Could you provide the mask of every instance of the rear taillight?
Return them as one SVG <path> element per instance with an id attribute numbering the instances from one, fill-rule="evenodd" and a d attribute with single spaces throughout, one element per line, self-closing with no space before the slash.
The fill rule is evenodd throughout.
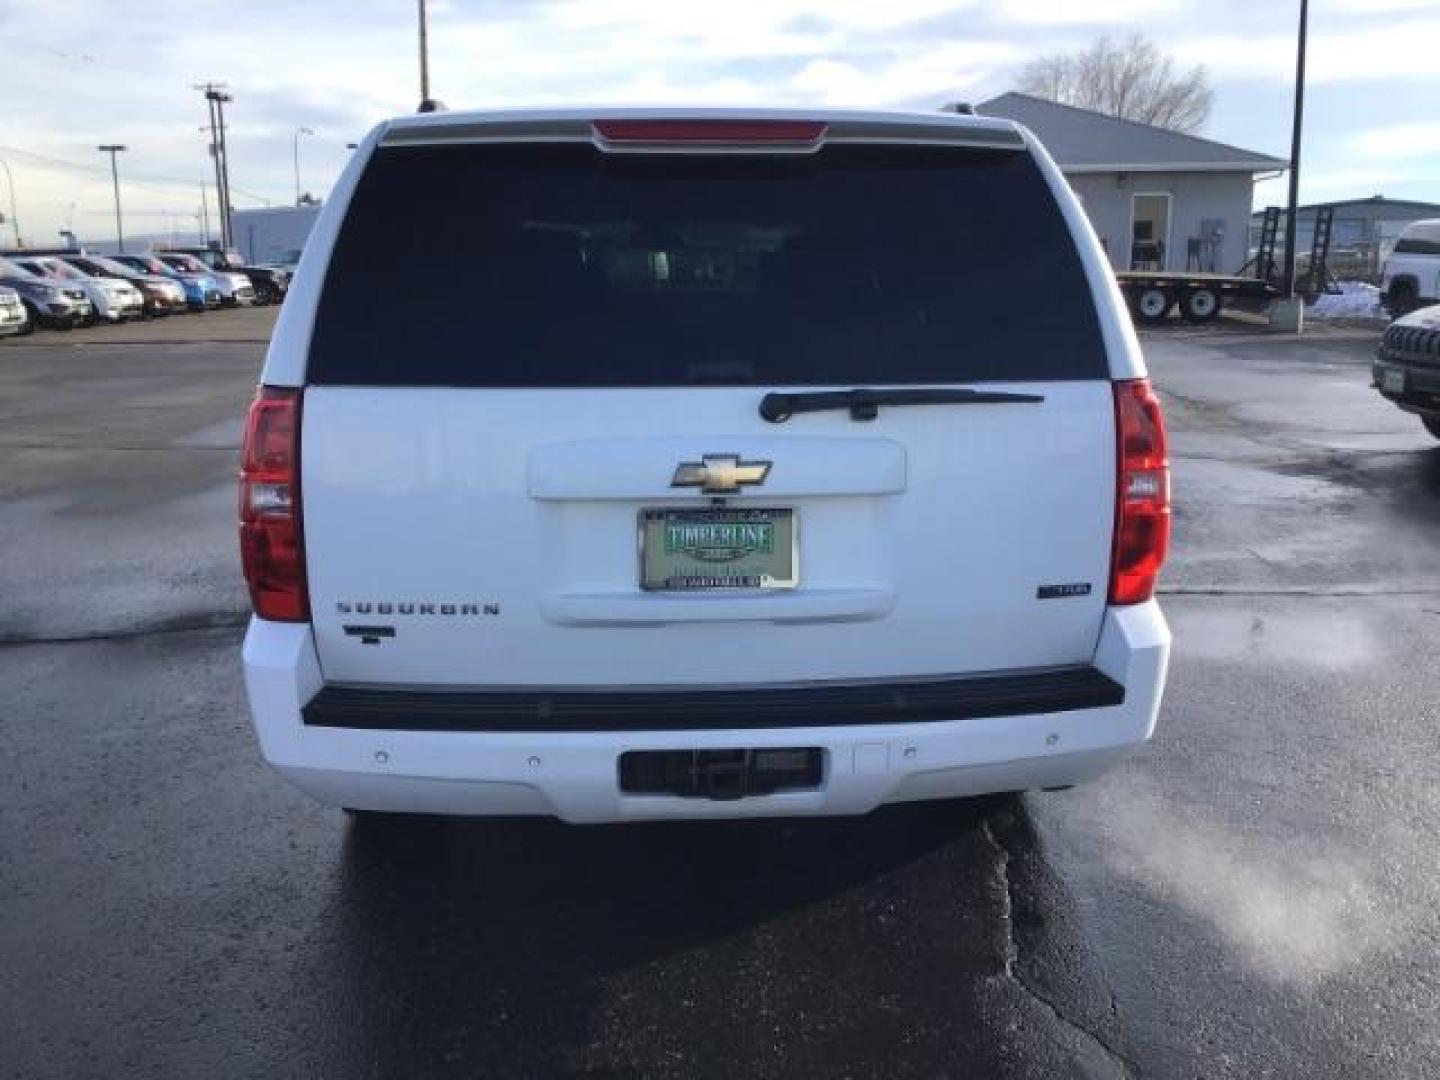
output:
<path id="1" fill-rule="evenodd" d="M 280 621 L 307 621 L 309 612 L 304 566 L 299 488 L 299 445 L 301 398 L 299 389 L 259 387 L 248 413 L 243 444 L 240 477 L 240 544 L 243 570 L 256 614 L 262 618 Z"/>
<path id="2" fill-rule="evenodd" d="M 1117 477 L 1116 518 L 1109 600 L 1112 604 L 1135 604 L 1152 598 L 1156 580 L 1168 552 L 1171 525 L 1170 482 L 1166 434 L 1160 403 L 1148 379 L 1119 381 L 1114 384 L 1117 439 Z"/>

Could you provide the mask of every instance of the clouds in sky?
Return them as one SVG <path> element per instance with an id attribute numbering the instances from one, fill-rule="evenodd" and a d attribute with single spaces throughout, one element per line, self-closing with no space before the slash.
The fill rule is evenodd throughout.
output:
<path id="1" fill-rule="evenodd" d="M 1208 135 L 1283 157 L 1287 146 L 1296 3 L 1243 0 L 764 0 L 431 0 L 432 74 L 435 92 L 453 107 L 573 103 L 768 103 L 930 108 L 954 99 L 978 101 L 1008 89 L 1015 70 L 1034 54 L 1083 46 L 1100 33 L 1145 32 L 1182 62 L 1208 65 L 1217 88 L 1217 107 Z M 83 235 L 105 236 L 110 225 L 108 171 L 94 145 L 115 140 L 132 146 L 122 160 L 127 210 L 139 228 L 155 231 L 198 210 L 200 183 L 213 182 L 206 153 L 205 106 L 192 83 L 221 78 L 232 87 L 232 172 L 239 206 L 294 199 L 293 132 L 302 125 L 316 132 L 300 141 L 303 185 L 323 195 L 348 154 L 344 147 L 385 115 L 412 110 L 418 97 L 413 0 L 294 0 L 288 3 L 191 0 L 185 5 L 118 5 L 112 0 L 0 0 L 0 153 L 15 174 L 21 222 L 37 241 L 49 242 L 67 220 Z M 1385 191 L 1440 201 L 1440 155 L 1433 108 L 1440 92 L 1440 6 L 1438 0 L 1316 0 L 1312 5 L 1311 81 L 1305 195 L 1325 198 Z"/>

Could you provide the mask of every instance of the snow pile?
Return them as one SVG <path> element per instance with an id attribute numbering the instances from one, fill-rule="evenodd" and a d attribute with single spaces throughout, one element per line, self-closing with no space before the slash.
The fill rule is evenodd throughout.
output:
<path id="1" fill-rule="evenodd" d="M 1380 304 L 1380 290 L 1375 286 L 1362 282 L 1344 281 L 1337 284 L 1341 290 L 1339 294 L 1321 293 L 1306 313 L 1312 317 L 1322 319 L 1346 318 L 1385 319 L 1386 315 Z"/>

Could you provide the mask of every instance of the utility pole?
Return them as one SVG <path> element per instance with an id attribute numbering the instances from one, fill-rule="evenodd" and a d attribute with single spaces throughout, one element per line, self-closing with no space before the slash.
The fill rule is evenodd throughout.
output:
<path id="1" fill-rule="evenodd" d="M 1284 281 L 1285 295 L 1292 299 L 1296 296 L 1297 212 L 1302 140 L 1308 13 L 1308 0 L 1300 0 L 1300 15 L 1297 56 L 1287 214 L 1287 225 L 1284 261 Z"/>
<path id="2" fill-rule="evenodd" d="M 205 183 L 200 185 L 201 203 L 201 217 L 202 245 L 208 247 L 210 240 L 210 231 L 208 207 L 208 202 Z"/>
<path id="3" fill-rule="evenodd" d="M 220 212 L 224 237 L 222 247 L 228 250 L 232 246 L 234 240 L 233 231 L 231 191 L 228 164 L 228 146 L 224 113 L 224 104 L 233 100 L 230 94 L 216 91 L 215 96 L 215 104 L 219 141 L 219 149 L 222 184 Z"/>
<path id="4" fill-rule="evenodd" d="M 307 127 L 297 127 L 294 134 L 293 141 L 294 172 L 295 186 L 295 205 L 299 207 L 302 192 L 301 187 L 298 147 L 299 139 L 302 134 L 315 135 L 314 131 Z"/>
<path id="5" fill-rule="evenodd" d="M 421 111 L 427 111 L 424 106 L 430 99 L 429 65 L 428 60 L 428 36 L 426 0 L 418 0 L 420 85 L 421 93 Z"/>
<path id="6" fill-rule="evenodd" d="M 121 204 L 118 177 L 117 154 L 128 149 L 124 144 L 103 144 L 96 148 L 101 152 L 109 153 L 111 158 L 116 220 L 117 244 L 119 252 L 124 253 L 123 227 L 121 212 Z"/>
<path id="7" fill-rule="evenodd" d="M 430 90 L 428 47 L 428 29 L 426 0 L 418 0 L 420 80 L 421 100 L 417 111 L 422 114 L 445 110 L 443 103 L 431 97 Z"/>
<path id="8" fill-rule="evenodd" d="M 224 234 L 225 228 L 223 216 L 220 210 L 223 187 L 218 137 L 215 114 L 214 102 L 209 95 L 212 85 L 207 83 L 201 88 L 206 95 L 210 138 L 208 148 L 214 167 L 217 192 L 217 216 L 220 220 L 222 247 L 224 247 Z"/>
<path id="9" fill-rule="evenodd" d="M 226 92 L 224 83 L 207 82 L 196 86 L 206 98 L 209 111 L 211 135 L 211 153 L 215 163 L 218 202 L 217 213 L 220 225 L 222 247 L 227 249 L 232 246 L 231 202 L 229 194 L 228 157 L 225 134 L 224 104 L 233 101 L 233 97 Z"/>
<path id="10" fill-rule="evenodd" d="M 1297 334 L 1303 329 L 1304 302 L 1296 294 L 1297 216 L 1302 138 L 1308 20 L 1308 0 L 1300 0 L 1291 150 L 1289 166 L 1288 200 L 1286 214 L 1286 232 L 1282 271 L 1282 295 L 1272 303 L 1270 314 L 1270 329 Z"/>
<path id="11" fill-rule="evenodd" d="M 0 159 L 0 167 L 3 167 L 7 178 L 10 202 L 10 223 L 14 232 L 15 246 L 18 249 L 22 247 L 22 243 L 18 221 L 15 187 L 12 173 L 8 164 L 4 159 Z"/>

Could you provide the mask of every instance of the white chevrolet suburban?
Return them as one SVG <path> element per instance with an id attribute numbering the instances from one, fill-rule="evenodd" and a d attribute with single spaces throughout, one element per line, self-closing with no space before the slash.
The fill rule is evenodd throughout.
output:
<path id="1" fill-rule="evenodd" d="M 1163 418 L 1106 259 L 1062 175 L 1029 133 L 1005 120 L 950 114 L 674 109 L 430 114 L 383 122 L 358 149 L 316 224 L 279 320 L 247 424 L 240 480 L 241 550 L 255 611 L 242 651 L 251 713 L 264 758 L 305 792 L 352 811 L 557 816 L 570 822 L 862 813 L 885 803 L 1070 785 L 1097 777 L 1150 737 L 1165 681 L 1170 635 L 1153 595 L 1171 527 Z"/>

